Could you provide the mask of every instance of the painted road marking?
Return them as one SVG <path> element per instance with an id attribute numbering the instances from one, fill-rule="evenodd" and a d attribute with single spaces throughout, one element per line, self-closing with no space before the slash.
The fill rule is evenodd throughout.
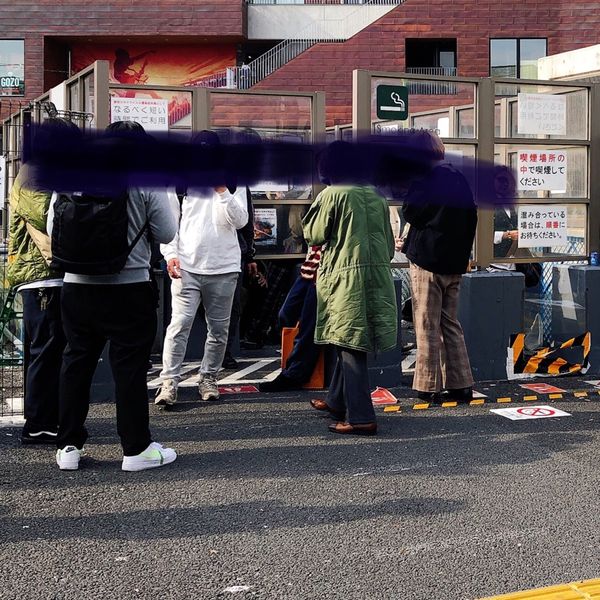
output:
<path id="1" fill-rule="evenodd" d="M 572 415 L 561 410 L 548 406 L 531 406 L 518 408 L 492 409 L 489 411 L 511 420 L 516 420 L 537 419 L 570 416 Z"/>

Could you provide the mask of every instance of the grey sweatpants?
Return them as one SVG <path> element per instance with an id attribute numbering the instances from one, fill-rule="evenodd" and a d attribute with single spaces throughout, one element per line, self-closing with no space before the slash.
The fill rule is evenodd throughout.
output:
<path id="1" fill-rule="evenodd" d="M 171 286 L 172 302 L 172 317 L 166 333 L 163 351 L 163 368 L 160 375 L 162 380 L 173 380 L 178 384 L 180 377 L 180 371 L 186 352 L 189 335 L 199 306 L 203 304 L 207 328 L 207 335 L 201 367 L 201 375 L 216 375 L 221 367 L 226 349 L 232 304 L 239 273 L 233 273 L 214 275 L 200 275 L 181 270 L 181 279 L 174 279 Z"/>

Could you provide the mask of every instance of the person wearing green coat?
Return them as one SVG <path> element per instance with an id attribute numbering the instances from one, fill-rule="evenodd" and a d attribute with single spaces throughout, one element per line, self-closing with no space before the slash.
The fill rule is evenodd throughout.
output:
<path id="1" fill-rule="evenodd" d="M 21 167 L 12 185 L 9 198 L 10 211 L 7 278 L 10 285 L 17 288 L 22 298 L 25 335 L 24 352 L 24 410 L 25 422 L 21 436 L 22 443 L 55 443 L 57 439 L 59 374 L 62 362 L 62 356 L 66 341 L 63 331 L 61 315 L 61 298 L 62 276 L 49 268 L 51 257 L 50 239 L 46 232 L 46 223 L 52 192 L 44 189 L 39 181 L 36 163 L 32 159 Z M 64 118 L 49 118 L 44 123 L 44 132 L 37 136 L 69 135 L 78 136 L 80 131 L 74 124 Z"/>
<path id="2" fill-rule="evenodd" d="M 315 409 L 329 412 L 337 421 L 328 428 L 334 433 L 373 435 L 378 431 L 371 399 L 367 365 L 367 352 L 388 352 L 397 344 L 397 313 L 396 298 L 391 269 L 395 248 L 387 201 L 371 186 L 365 185 L 356 177 L 358 172 L 353 146 L 345 142 L 333 142 L 323 153 L 319 166 L 321 177 L 329 186 L 320 193 L 303 220 L 304 236 L 309 245 L 328 245 L 323 254 L 317 285 L 317 322 L 315 336 L 316 344 L 333 344 L 337 353 L 337 362 L 326 400 L 314 400 L 310 403 Z"/>

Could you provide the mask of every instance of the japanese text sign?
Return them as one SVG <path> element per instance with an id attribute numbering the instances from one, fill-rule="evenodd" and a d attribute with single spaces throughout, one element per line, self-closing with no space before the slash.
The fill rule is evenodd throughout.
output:
<path id="1" fill-rule="evenodd" d="M 540 149 L 530 150 L 518 150 L 517 156 L 518 160 L 518 189 L 533 191 L 553 191 L 559 193 L 565 193 L 567 186 L 567 155 L 565 151 Z"/>
<path id="2" fill-rule="evenodd" d="M 522 134 L 535 135 L 539 134 L 552 135 L 566 135 L 566 96 L 562 95 L 548 94 L 536 94 L 518 93 L 518 134 Z"/>
<path id="3" fill-rule="evenodd" d="M 164 99 L 136 98 L 131 98 L 111 97 L 111 122 L 124 121 L 135 121 L 142 125 L 146 131 L 168 131 L 168 100 Z"/>
<path id="4" fill-rule="evenodd" d="M 567 244 L 567 206 L 549 205 L 519 205 L 518 210 L 518 248 L 554 247 Z"/>

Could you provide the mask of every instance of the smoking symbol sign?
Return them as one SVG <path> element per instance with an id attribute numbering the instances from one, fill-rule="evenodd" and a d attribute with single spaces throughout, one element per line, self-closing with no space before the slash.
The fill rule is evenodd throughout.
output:
<path id="1" fill-rule="evenodd" d="M 407 86 L 377 85 L 376 92 L 377 118 L 384 120 L 406 120 L 408 117 L 408 90 Z"/>

